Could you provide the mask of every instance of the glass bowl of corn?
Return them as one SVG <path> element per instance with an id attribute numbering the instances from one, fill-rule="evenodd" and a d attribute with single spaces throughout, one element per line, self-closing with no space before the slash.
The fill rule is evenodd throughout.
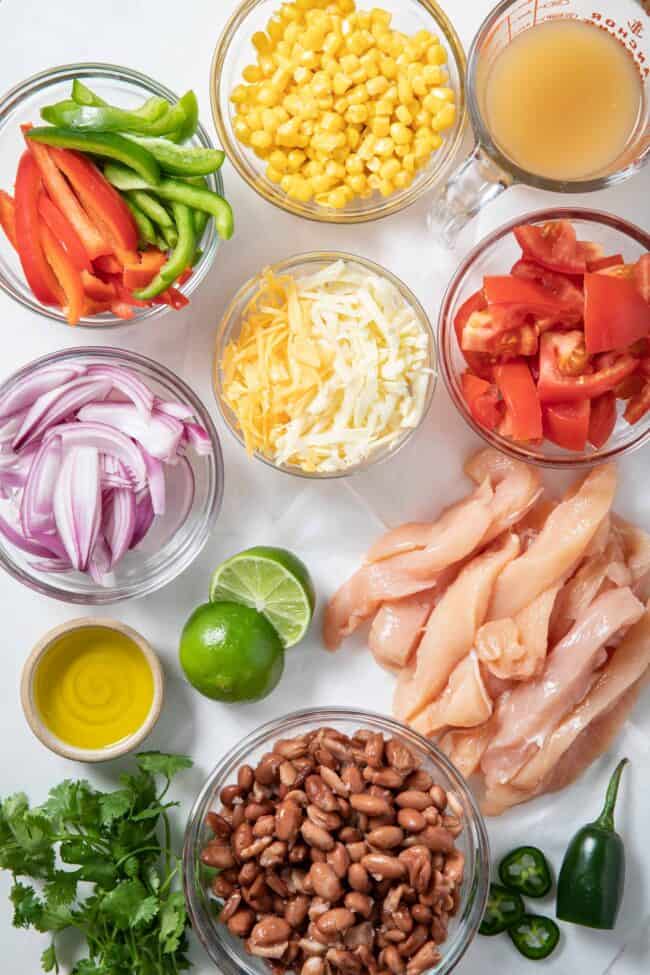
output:
<path id="1" fill-rule="evenodd" d="M 264 199 L 296 215 L 330 223 L 356 223 L 377 219 L 404 209 L 445 178 L 459 146 L 466 121 L 464 50 L 450 21 L 434 0 L 374 0 L 287 0 L 244 0 L 227 24 L 216 47 L 211 70 L 211 100 L 215 124 L 225 150 L 240 175 Z"/>

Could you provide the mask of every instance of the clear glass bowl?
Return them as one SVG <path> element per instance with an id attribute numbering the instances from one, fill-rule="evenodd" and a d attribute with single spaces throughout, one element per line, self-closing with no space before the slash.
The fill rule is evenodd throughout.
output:
<path id="1" fill-rule="evenodd" d="M 448 60 L 449 83 L 457 95 L 457 116 L 454 126 L 445 132 L 442 146 L 432 154 L 426 166 L 419 170 L 411 186 L 384 199 L 377 191 L 368 199 L 356 199 L 340 210 L 320 206 L 314 202 L 302 203 L 289 199 L 279 186 L 271 182 L 265 175 L 265 163 L 237 139 L 232 128 L 233 114 L 230 95 L 234 87 L 241 82 L 243 69 L 256 60 L 256 52 L 250 40 L 255 32 L 264 30 L 270 18 L 281 7 L 281 0 L 244 0 L 229 20 L 217 44 L 212 63 L 210 87 L 213 115 L 219 138 L 230 160 L 244 180 L 266 200 L 295 215 L 318 221 L 343 224 L 370 221 L 392 214 L 410 205 L 444 179 L 460 145 L 467 117 L 465 87 L 466 58 L 459 38 L 450 20 L 435 0 L 393 0 L 379 4 L 363 0 L 356 5 L 366 11 L 377 5 L 393 14 L 392 26 L 408 34 L 424 29 L 436 34 L 447 52 Z"/>
<path id="2" fill-rule="evenodd" d="M 342 708 L 323 708 L 299 711 L 267 723 L 250 734 L 227 753 L 207 779 L 192 809 L 186 830 L 183 857 L 183 871 L 186 900 L 192 928 L 218 969 L 226 975 L 268 975 L 268 970 L 263 961 L 246 954 L 242 941 L 232 935 L 217 919 L 217 906 L 200 861 L 200 853 L 213 834 L 205 825 L 206 813 L 219 808 L 219 794 L 222 788 L 235 780 L 238 768 L 243 764 L 255 765 L 277 739 L 296 736 L 323 726 L 331 727 L 350 735 L 361 728 L 400 738 L 422 761 L 422 766 L 444 789 L 457 797 L 463 809 L 465 828 L 456 841 L 465 856 L 465 871 L 458 914 L 450 921 L 448 940 L 441 946 L 442 960 L 435 968 L 436 975 L 448 975 L 457 965 L 475 936 L 484 913 L 489 884 L 490 860 L 487 830 L 469 786 L 445 756 L 434 744 L 395 720 L 372 712 Z"/>
<path id="3" fill-rule="evenodd" d="M 311 252 L 292 257 L 266 268 L 276 275 L 296 275 L 316 273 L 321 268 L 338 260 L 356 265 L 387 280 L 397 289 L 414 311 L 428 338 L 428 357 L 427 368 L 431 370 L 421 417 L 416 426 L 405 430 L 397 441 L 373 453 L 362 463 L 334 472 L 306 472 L 297 466 L 279 464 L 257 451 L 253 456 L 274 469 L 306 478 L 325 479 L 344 477 L 367 470 L 375 464 L 392 457 L 411 438 L 423 421 L 431 404 L 437 379 L 437 356 L 435 336 L 427 314 L 411 290 L 398 278 L 385 268 L 360 256 L 342 252 Z M 242 324 L 242 315 L 258 287 L 263 275 L 262 271 L 244 283 L 230 302 L 218 327 L 213 366 L 213 385 L 218 408 L 228 428 L 243 447 L 244 441 L 236 416 L 223 397 L 223 372 L 221 366 L 224 349 L 232 339 L 238 337 Z"/>
<path id="4" fill-rule="evenodd" d="M 165 514 L 156 518 L 149 531 L 140 544 L 126 555 L 114 570 L 114 584 L 109 587 L 98 586 L 88 575 L 79 572 L 45 573 L 31 567 L 34 557 L 17 549 L 0 534 L 0 566 L 16 579 L 40 593 L 65 602 L 96 606 L 149 595 L 172 581 L 189 566 L 205 545 L 221 506 L 223 491 L 223 462 L 219 438 L 210 415 L 201 401 L 187 384 L 165 367 L 137 353 L 118 349 L 89 347 L 69 349 L 42 357 L 21 368 L 0 386 L 0 396 L 37 368 L 70 362 L 105 365 L 128 368 L 138 375 L 157 396 L 187 405 L 208 434 L 213 448 L 211 455 L 199 456 L 191 449 L 186 453 L 194 478 L 194 496 L 187 512 L 187 491 L 175 467 L 166 465 L 167 506 Z M 0 499 L 0 512 L 5 513 L 9 502 Z"/>
<path id="5" fill-rule="evenodd" d="M 83 79 L 91 88 L 111 103 L 126 108 L 135 107 L 154 94 L 175 103 L 178 97 L 166 87 L 138 72 L 124 67 L 107 64 L 80 63 L 61 66 L 38 73 L 7 92 L 0 100 L 0 187 L 12 193 L 19 159 L 26 147 L 20 126 L 27 123 L 40 124 L 40 108 L 69 97 L 74 78 Z M 0 288 L 26 308 L 50 319 L 67 324 L 62 309 L 41 304 L 34 296 L 26 281 L 18 256 L 4 233 L 0 229 Z M 192 275 L 180 289 L 187 297 L 194 291 L 212 264 L 219 242 L 213 220 L 209 220 L 202 242 L 202 255 L 194 267 Z M 82 318 L 79 324 L 96 328 L 135 324 L 139 321 L 162 315 L 171 309 L 165 304 L 146 308 L 134 308 L 134 319 L 122 320 L 109 313 Z M 206 148 L 213 147 L 207 133 L 200 124 L 189 144 Z M 209 187 L 223 196 L 222 174 L 218 172 L 207 177 Z"/>
<path id="6" fill-rule="evenodd" d="M 472 293 L 481 288 L 484 275 L 505 275 L 522 253 L 512 232 L 513 228 L 524 223 L 540 224 L 551 220 L 568 219 L 573 223 L 579 239 L 592 241 L 603 246 L 606 254 L 621 253 L 626 262 L 635 262 L 642 253 L 650 250 L 650 234 L 623 219 L 606 213 L 583 208 L 554 208 L 524 214 L 502 226 L 487 236 L 469 253 L 456 272 L 447 289 L 440 310 L 438 322 L 438 338 L 440 350 L 440 370 L 451 398 L 466 423 L 485 441 L 512 457 L 544 467 L 570 469 L 586 468 L 619 457 L 640 447 L 650 439 L 650 413 L 632 426 L 623 419 L 624 402 L 617 400 L 618 416 L 614 432 L 600 450 L 588 445 L 583 452 L 567 450 L 547 441 L 539 445 L 516 443 L 484 428 L 474 420 L 467 407 L 461 386 L 461 376 L 466 366 L 454 329 L 454 318 L 460 306 Z"/>

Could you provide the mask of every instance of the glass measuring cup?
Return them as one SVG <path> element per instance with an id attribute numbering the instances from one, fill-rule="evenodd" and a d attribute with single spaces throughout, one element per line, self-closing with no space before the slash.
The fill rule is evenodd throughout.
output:
<path id="1" fill-rule="evenodd" d="M 647 0 L 618 0 L 613 4 L 607 0 L 502 0 L 483 22 L 471 46 L 467 74 L 467 97 L 469 113 L 476 139 L 473 151 L 450 177 L 435 202 L 430 215 L 431 226 L 450 243 L 468 221 L 485 205 L 510 186 L 519 183 L 556 192 L 581 193 L 601 189 L 627 178 L 637 172 L 650 157 L 650 124 L 648 120 L 648 102 L 650 98 L 650 6 Z M 624 45 L 637 66 L 641 83 L 641 105 L 636 125 L 624 150 L 609 166 L 584 178 L 564 180 L 544 177 L 524 169 L 503 153 L 493 138 L 485 118 L 483 98 L 488 75 L 498 55 L 516 36 L 544 22 L 560 19 L 581 20 L 606 31 Z"/>

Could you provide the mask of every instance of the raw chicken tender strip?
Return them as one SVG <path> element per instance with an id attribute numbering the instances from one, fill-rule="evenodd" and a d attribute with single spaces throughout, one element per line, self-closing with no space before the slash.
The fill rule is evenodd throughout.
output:
<path id="1" fill-rule="evenodd" d="M 491 593 L 498 575 L 519 552 L 519 538 L 511 532 L 498 547 L 489 549 L 468 563 L 449 587 L 431 614 L 418 649 L 415 667 L 403 670 L 399 676 L 394 703 L 394 712 L 397 717 L 411 719 L 442 692 L 454 668 L 473 648 L 476 632 L 484 620 Z"/>
<path id="2" fill-rule="evenodd" d="M 499 699 L 498 712 L 499 730 L 485 752 L 481 764 L 488 789 L 496 784 L 509 782 L 543 745 L 554 729 L 585 695 L 594 681 L 594 672 L 606 659 L 605 646 L 621 628 L 635 623 L 644 614 L 644 607 L 628 588 L 609 590 L 594 601 L 587 612 L 549 655 L 544 672 L 540 678 L 517 686 Z"/>
<path id="3" fill-rule="evenodd" d="M 453 670 L 446 687 L 440 697 L 425 708 L 411 723 L 415 730 L 426 736 L 438 733 L 442 729 L 448 726 L 456 728 L 471 728 L 481 725 L 489 719 L 493 710 L 493 705 L 483 681 L 478 657 L 475 651 L 471 651 Z"/>
<path id="4" fill-rule="evenodd" d="M 390 670 L 398 670 L 407 665 L 419 642 L 425 626 L 436 600 L 438 589 L 434 588 L 399 600 L 389 601 L 382 604 L 373 621 L 368 638 L 368 646 L 378 664 Z"/>
<path id="5" fill-rule="evenodd" d="M 490 502 L 494 493 L 486 480 L 471 496 L 458 504 L 444 513 L 445 527 L 433 547 L 412 552 L 364 565 L 345 582 L 331 599 L 326 609 L 323 630 L 324 642 L 328 649 L 335 650 L 343 638 L 351 633 L 366 619 L 373 615 L 382 603 L 388 600 L 399 599 L 437 586 L 440 572 L 471 554 L 480 543 L 490 524 Z"/>
<path id="6" fill-rule="evenodd" d="M 479 768 L 482 757 L 497 728 L 496 717 L 494 711 L 491 718 L 481 726 L 467 730 L 451 730 L 445 733 L 438 743 L 440 747 L 465 778 L 470 778 Z"/>
<path id="7" fill-rule="evenodd" d="M 465 473 L 478 485 L 489 482 L 495 490 L 491 505 L 491 523 L 480 543 L 486 544 L 511 527 L 528 513 L 538 499 L 543 489 L 540 477 L 535 468 L 510 458 L 491 448 L 486 448 L 470 459 L 465 466 Z M 367 561 L 372 562 L 388 558 L 409 551 L 435 548 L 452 523 L 464 516 L 463 509 L 465 502 L 461 501 L 446 509 L 435 523 L 415 522 L 402 525 L 388 532 L 373 545 L 367 555 Z"/>
<path id="8" fill-rule="evenodd" d="M 625 559 L 632 576 L 633 585 L 638 585 L 650 572 L 650 534 L 638 528 L 617 515 L 612 515 L 612 529 L 618 535 L 622 543 Z"/>
<path id="9" fill-rule="evenodd" d="M 548 646 L 549 621 L 557 595 L 563 584 L 559 582 L 542 593 L 513 619 L 494 620 L 484 624 L 479 630 L 476 637 L 476 647 L 479 659 L 492 674 L 504 680 L 526 680 L 540 673 L 543 668 Z"/>
<path id="10" fill-rule="evenodd" d="M 611 506 L 615 494 L 617 479 L 615 465 L 608 464 L 589 473 L 576 493 L 561 503 L 551 512 L 539 534 L 534 538 L 526 552 L 506 567 L 497 580 L 489 607 L 488 619 L 499 619 L 513 617 L 537 598 L 539 594 L 553 585 L 577 564 Z"/>

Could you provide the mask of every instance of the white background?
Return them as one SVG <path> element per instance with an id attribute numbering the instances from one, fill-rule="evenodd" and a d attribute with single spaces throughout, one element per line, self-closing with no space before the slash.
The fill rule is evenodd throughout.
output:
<path id="1" fill-rule="evenodd" d="M 250 463 L 222 428 L 226 470 L 225 504 L 205 552 L 180 579 L 145 601 L 117 605 L 111 614 L 140 630 L 161 654 L 167 674 L 166 710 L 148 746 L 190 753 L 197 764 L 175 791 L 184 802 L 178 829 L 200 784 L 225 749 L 262 722 L 298 707 L 337 704 L 389 711 L 392 679 L 375 667 L 359 641 L 333 659 L 320 646 L 318 620 L 304 646 L 291 653 L 281 686 L 263 703 L 231 707 L 203 700 L 180 680 L 176 654 L 179 631 L 192 609 L 205 599 L 209 572 L 222 558 L 252 543 L 277 543 L 296 549 L 311 566 L 322 604 L 344 575 L 350 574 L 383 520 L 410 519 L 430 513 L 463 491 L 462 459 L 477 443 L 455 413 L 440 382 L 427 423 L 402 455 L 349 485 L 338 482 L 313 487 Z M 146 353 L 181 373 L 216 413 L 208 376 L 215 326 L 232 292 L 265 263 L 316 248 L 355 251 L 387 266 L 411 286 L 435 322 L 440 295 L 460 255 L 483 234 L 513 216 L 534 208 L 569 202 L 566 198 L 517 187 L 502 195 L 466 232 L 455 255 L 441 252 L 428 240 L 425 222 L 427 200 L 383 222 L 348 228 L 299 221 L 261 201 L 225 164 L 225 186 L 236 215 L 236 236 L 217 256 L 217 260 L 187 310 L 142 325 L 102 333 L 102 341 Z M 179 92 L 193 86 L 199 98 L 202 123 L 213 133 L 208 88 L 210 62 L 216 40 L 236 0 L 102 0 L 0 0 L 0 93 L 46 67 L 77 61 L 101 61 L 132 66 Z M 634 760 L 623 791 L 619 824 L 628 844 L 629 879 L 622 917 L 614 934 L 568 929 L 560 950 L 545 969 L 559 975 L 612 972 L 616 975 L 640 975 L 649 968 L 650 866 L 646 826 L 650 800 L 650 695 L 646 692 L 620 744 Z M 2 628 L 0 695 L 0 796 L 24 789 L 35 803 L 44 800 L 47 789 L 65 777 L 86 777 L 110 789 L 117 771 L 115 764 L 92 769 L 55 757 L 33 738 L 23 718 L 18 693 L 21 666 L 35 640 L 50 627 L 81 614 L 76 609 L 38 596 L 3 574 L 0 578 L 0 620 Z M 498 854 L 521 842 L 539 842 L 558 868 L 568 838 L 596 809 L 614 755 L 597 762 L 579 784 L 558 797 L 543 798 L 489 826 L 493 849 Z M 94 342 L 90 331 L 75 331 L 25 312 L 0 293 L 0 380 L 36 356 L 64 347 Z M 0 969 L 4 975 L 37 972 L 43 937 L 11 929 L 7 877 L 0 878 Z M 619 188 L 570 201 L 616 213 L 647 227 L 650 223 L 648 170 Z M 649 447 L 622 463 L 618 509 L 650 528 L 649 455 Z M 478 939 L 459 968 L 463 975 L 477 975 L 497 969 L 517 973 L 526 967 L 505 939 Z M 492 4 L 488 0 L 458 0 L 445 4 L 466 47 Z M 198 945 L 192 945 L 197 975 L 207 975 L 212 967 Z"/>

